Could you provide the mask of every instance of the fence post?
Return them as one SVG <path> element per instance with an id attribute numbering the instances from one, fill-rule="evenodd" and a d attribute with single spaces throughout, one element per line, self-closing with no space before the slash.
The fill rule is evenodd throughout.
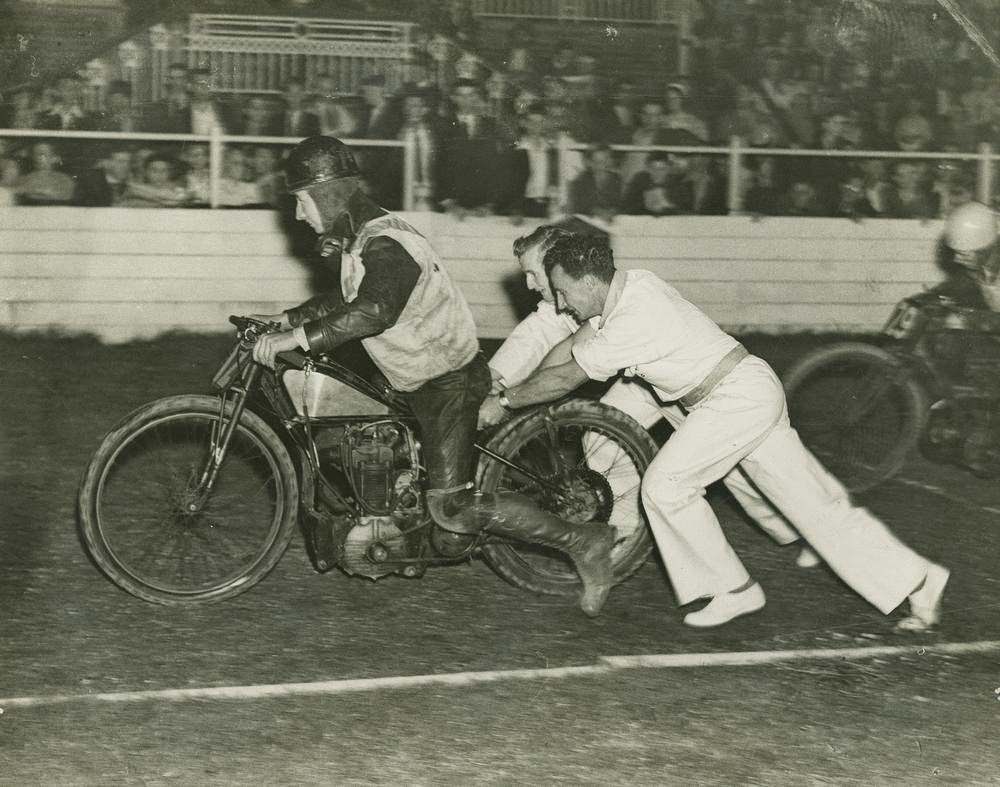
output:
<path id="1" fill-rule="evenodd" d="M 565 205 L 568 210 L 569 202 L 569 185 L 564 168 L 566 148 L 567 141 L 565 135 L 560 134 L 557 140 L 555 161 L 556 171 L 556 185 L 558 197 L 558 204 L 557 209 L 560 213 Z"/>
<path id="2" fill-rule="evenodd" d="M 209 185 L 210 207 L 215 208 L 219 206 L 220 199 L 223 151 L 222 130 L 217 123 L 212 128 L 209 144 Z"/>
<path id="3" fill-rule="evenodd" d="M 977 170 L 977 199 L 984 204 L 990 205 L 991 203 L 993 172 L 992 163 L 992 146 L 988 143 L 981 143 L 978 147 L 979 156 Z"/>
<path id="4" fill-rule="evenodd" d="M 405 133 L 403 151 L 403 198 L 402 202 L 404 211 L 415 211 L 415 188 L 417 163 L 416 156 L 415 133 Z"/>
<path id="5" fill-rule="evenodd" d="M 742 156 L 741 152 L 742 140 L 738 135 L 730 138 L 730 144 L 728 156 L 727 206 L 729 214 L 737 214 L 742 212 L 742 190 L 741 186 L 742 166 Z"/>

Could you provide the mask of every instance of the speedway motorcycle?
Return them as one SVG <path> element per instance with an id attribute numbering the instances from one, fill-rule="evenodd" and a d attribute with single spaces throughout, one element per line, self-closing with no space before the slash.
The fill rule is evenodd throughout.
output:
<path id="1" fill-rule="evenodd" d="M 538 593 L 577 595 L 581 585 L 572 564 L 560 552 L 484 534 L 456 534 L 438 527 L 428 513 L 418 422 L 392 390 L 371 382 L 325 355 L 314 358 L 295 352 L 280 354 L 275 371 L 252 362 L 252 347 L 260 336 L 278 327 L 246 317 L 230 317 L 237 333 L 235 346 L 213 379 L 215 393 L 171 396 L 143 405 L 120 421 L 104 438 L 85 471 L 78 498 L 81 539 L 95 564 L 115 585 L 144 600 L 167 605 L 213 602 L 234 597 L 259 583 L 278 562 L 299 528 L 315 569 L 377 579 L 390 575 L 417 578 L 429 567 L 455 564 L 480 556 L 496 573 L 513 584 Z M 642 565 L 653 546 L 639 506 L 638 482 L 658 448 L 648 433 L 627 416 L 595 401 L 572 398 L 520 412 L 478 442 L 477 486 L 485 492 L 512 490 L 531 497 L 537 505 L 573 523 L 602 522 L 618 530 L 612 558 L 615 582 L 623 581 Z"/>
<path id="2" fill-rule="evenodd" d="M 900 300 L 883 328 L 879 343 L 846 342 L 831 345 L 806 354 L 787 371 L 783 379 L 791 419 L 805 444 L 852 491 L 865 491 L 897 474 L 915 448 L 932 461 L 957 464 L 985 477 L 1000 477 L 1000 314 L 961 305 L 951 299 L 931 292 Z"/>

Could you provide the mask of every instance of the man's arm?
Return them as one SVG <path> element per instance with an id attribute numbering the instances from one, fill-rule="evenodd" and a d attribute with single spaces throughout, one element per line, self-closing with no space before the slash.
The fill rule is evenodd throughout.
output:
<path id="1" fill-rule="evenodd" d="M 421 273 L 420 267 L 398 242 L 382 235 L 371 240 L 363 250 L 365 273 L 355 299 L 349 303 L 345 302 L 316 319 L 301 324 L 292 331 L 267 334 L 260 338 L 253 348 L 253 360 L 273 368 L 278 353 L 299 347 L 319 353 L 327 352 L 352 339 L 375 335 L 394 325 L 405 306 Z"/>
<path id="2" fill-rule="evenodd" d="M 356 298 L 349 303 L 345 302 L 320 317 L 300 325 L 311 351 L 326 352 L 350 340 L 378 334 L 393 326 L 404 309 L 421 273 L 419 266 L 398 242 L 385 236 L 379 236 L 369 241 L 363 252 L 365 272 Z"/>
<path id="3" fill-rule="evenodd" d="M 552 305 L 543 301 L 536 309 L 517 325 L 489 360 L 489 365 L 494 382 L 505 387 L 515 385 L 523 381 L 538 367 L 549 351 L 573 333 L 577 327 L 572 318 L 557 312 Z"/>
<path id="4" fill-rule="evenodd" d="M 588 380 L 588 376 L 573 357 L 565 363 L 540 369 L 522 384 L 509 389 L 505 392 L 508 405 L 514 409 L 554 400 L 571 392 Z"/>

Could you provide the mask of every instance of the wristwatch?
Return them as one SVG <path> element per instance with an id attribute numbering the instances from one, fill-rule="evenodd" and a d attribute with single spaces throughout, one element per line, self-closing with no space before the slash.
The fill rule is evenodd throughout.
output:
<path id="1" fill-rule="evenodd" d="M 503 409 L 509 412 L 514 410 L 511 404 L 506 392 L 505 390 L 499 394 L 497 398 L 499 403 Z"/>

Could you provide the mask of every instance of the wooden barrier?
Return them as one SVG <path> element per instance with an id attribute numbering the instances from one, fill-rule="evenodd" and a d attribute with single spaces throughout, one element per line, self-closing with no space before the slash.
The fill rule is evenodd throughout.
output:
<path id="1" fill-rule="evenodd" d="M 19 331 L 44 330 L 95 334 L 107 341 L 125 341 L 175 330 L 215 332 L 229 330 L 226 318 L 231 313 L 275 312 L 314 295 L 315 263 L 294 255 L 290 238 L 276 213 L 260 211 L 21 207 L 0 209 L 0 328 Z M 729 330 L 738 332 L 877 331 L 897 300 L 941 279 L 932 261 L 941 223 L 878 219 L 857 223 L 841 219 L 717 217 L 682 216 L 665 218 L 621 217 L 608 227 L 620 267 L 652 269 Z M 471 304 L 482 338 L 503 338 L 530 304 L 510 249 L 514 238 L 534 228 L 538 221 L 515 226 L 503 217 L 456 219 L 443 214 L 417 213 L 402 215 L 431 240 Z"/>

